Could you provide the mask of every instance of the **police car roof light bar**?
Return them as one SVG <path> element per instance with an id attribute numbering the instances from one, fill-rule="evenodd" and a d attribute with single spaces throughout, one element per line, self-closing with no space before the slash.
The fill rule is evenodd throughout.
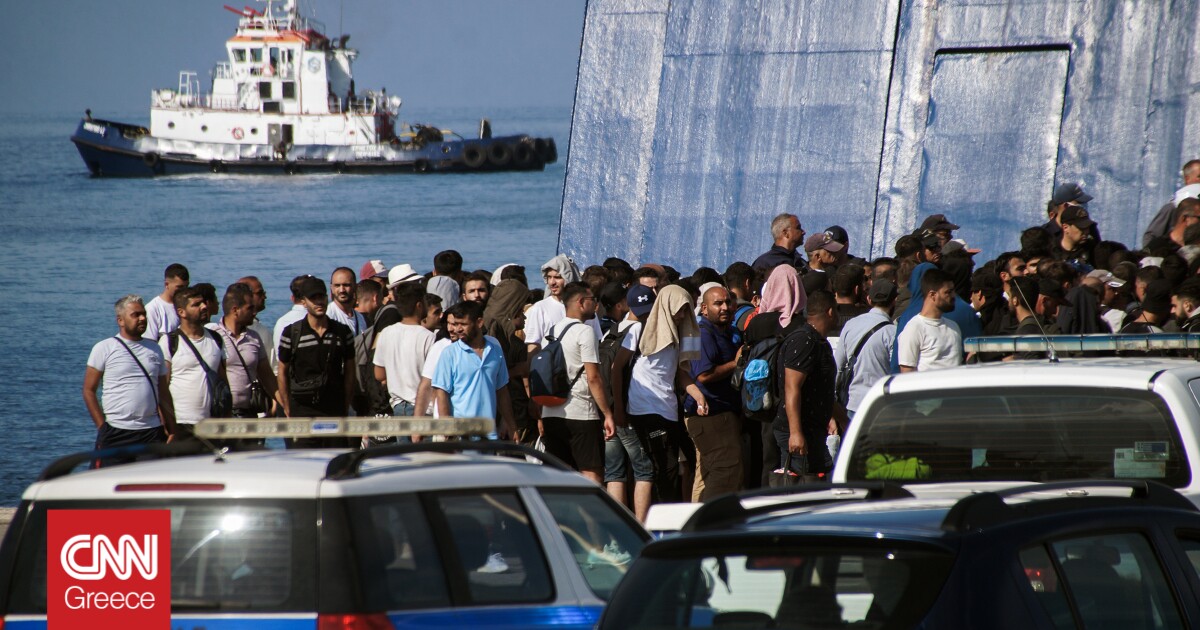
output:
<path id="1" fill-rule="evenodd" d="M 810 505 L 853 499 L 872 501 L 905 498 L 915 498 L 913 494 L 900 485 L 888 482 L 851 482 L 847 483 L 812 484 L 775 488 L 768 488 L 747 492 L 727 494 L 705 502 L 688 520 L 679 531 L 686 532 L 706 530 L 721 524 L 744 521 L 748 517 L 792 507 L 799 503 Z M 796 495 L 806 495 L 825 491 L 830 493 L 828 497 L 798 497 L 794 500 L 747 508 L 743 504 L 743 500 L 764 497 Z M 866 494 L 861 496 L 846 491 L 863 490 Z"/>
<path id="2" fill-rule="evenodd" d="M 350 479 L 358 477 L 362 464 L 367 460 L 375 458 L 416 453 L 458 453 L 466 451 L 493 453 L 513 453 L 535 458 L 544 464 L 559 470 L 574 472 L 572 468 L 556 457 L 526 445 L 511 442 L 490 440 L 488 441 L 466 441 L 424 442 L 413 444 L 391 444 L 372 447 L 364 450 L 352 451 L 341 454 L 331 460 L 327 466 L 325 478 L 332 480 Z"/>
<path id="3" fill-rule="evenodd" d="M 1087 507 L 1111 504 L 1125 504 L 1133 500 L 1148 506 L 1197 511 L 1197 506 L 1168 486 L 1152 480 L 1085 479 L 1025 485 L 967 496 L 956 503 L 947 513 L 941 526 L 944 531 L 961 532 L 996 525 L 1012 519 L 1019 514 L 1027 516 L 1033 513 L 1046 514 L 1078 507 L 1077 500 L 1088 499 Z M 1090 495 L 1085 490 L 1089 488 L 1126 488 L 1132 490 L 1128 496 Z M 1047 497 L 1032 497 L 1035 501 L 1011 505 L 1005 502 L 1006 498 L 1028 495 L 1037 493 L 1058 493 Z"/>
<path id="4" fill-rule="evenodd" d="M 966 352 L 988 352 L 1007 353 L 1044 352 L 1052 348 L 1056 353 L 1067 352 L 1125 351 L 1138 352 L 1168 350 L 1200 350 L 1200 333 L 1162 333 L 1141 335 L 1119 334 L 972 337 L 963 341 Z"/>
<path id="5" fill-rule="evenodd" d="M 207 439 L 346 437 L 406 435 L 433 436 L 485 437 L 495 432 L 495 421 L 489 418 L 469 417 L 332 417 L 232 419 L 219 418 L 205 419 L 195 426 L 195 435 Z"/>

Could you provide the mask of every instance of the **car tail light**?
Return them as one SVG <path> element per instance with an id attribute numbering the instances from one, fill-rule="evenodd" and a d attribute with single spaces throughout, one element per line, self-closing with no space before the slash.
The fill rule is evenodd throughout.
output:
<path id="1" fill-rule="evenodd" d="M 317 630 L 393 630 L 393 626 L 384 613 L 370 613 L 366 614 L 318 614 Z"/>

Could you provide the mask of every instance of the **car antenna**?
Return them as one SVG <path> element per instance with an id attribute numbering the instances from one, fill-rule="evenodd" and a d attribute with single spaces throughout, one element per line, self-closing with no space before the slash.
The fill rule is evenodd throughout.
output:
<path id="1" fill-rule="evenodd" d="M 1050 363 L 1058 363 L 1059 359 L 1049 338 L 1036 311 L 1036 301 L 1030 302 L 1017 282 L 1011 282 L 1010 286 L 1015 289 L 1019 296 L 1019 300 L 1026 306 L 1031 308 L 1033 318 L 1038 327 L 1039 331 L 1046 346 L 1047 358 Z"/>

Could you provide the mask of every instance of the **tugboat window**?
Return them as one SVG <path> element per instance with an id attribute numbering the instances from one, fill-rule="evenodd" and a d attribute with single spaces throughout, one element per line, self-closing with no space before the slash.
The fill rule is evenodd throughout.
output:
<path id="1" fill-rule="evenodd" d="M 296 98 L 295 89 L 295 82 L 290 81 L 282 82 L 282 95 L 284 99 L 289 100 L 293 100 Z"/>
<path id="2" fill-rule="evenodd" d="M 276 101 L 266 101 L 262 104 L 263 106 L 262 111 L 265 113 L 281 113 L 281 106 L 280 102 Z"/>
<path id="3" fill-rule="evenodd" d="M 169 122 L 168 124 L 168 128 L 173 129 L 175 128 L 175 123 L 173 122 Z"/>
<path id="4" fill-rule="evenodd" d="M 207 132 L 208 128 L 207 125 L 202 125 L 201 130 L 203 132 Z"/>
<path id="5" fill-rule="evenodd" d="M 272 97 L 272 91 L 270 82 L 259 82 L 259 95 L 261 99 L 268 99 Z"/>
<path id="6" fill-rule="evenodd" d="M 250 50 L 251 54 L 251 58 L 253 62 L 258 63 L 262 61 L 262 52 L 261 48 L 254 48 Z"/>
<path id="7" fill-rule="evenodd" d="M 256 128 L 251 128 L 250 133 L 253 135 L 257 135 L 258 131 L 258 129 Z"/>
<path id="8" fill-rule="evenodd" d="M 241 48 L 233 49 L 234 62 L 244 62 L 246 59 L 246 50 Z"/>

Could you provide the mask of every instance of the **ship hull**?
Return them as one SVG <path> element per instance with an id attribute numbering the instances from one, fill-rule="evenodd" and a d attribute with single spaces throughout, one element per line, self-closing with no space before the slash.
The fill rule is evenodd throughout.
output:
<path id="1" fill-rule="evenodd" d="M 152 137 L 145 128 L 115 122 L 94 119 L 81 121 L 71 139 L 93 177 L 146 177 L 214 173 L 266 175 L 270 174 L 289 175 L 316 173 L 376 174 L 381 173 L 455 173 L 544 170 L 546 164 L 557 162 L 557 150 L 553 139 L 534 138 L 526 135 L 476 139 L 453 139 L 427 142 L 348 146 L 310 145 L 289 147 L 284 152 L 265 145 L 255 146 L 173 141 Z"/>

